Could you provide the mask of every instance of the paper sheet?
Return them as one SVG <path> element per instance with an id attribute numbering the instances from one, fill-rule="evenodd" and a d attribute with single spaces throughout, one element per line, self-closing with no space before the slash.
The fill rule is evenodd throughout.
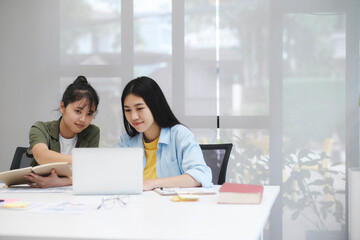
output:
<path id="1" fill-rule="evenodd" d="M 24 201 L 19 200 L 19 201 L 10 202 L 6 202 L 0 203 L 0 211 L 5 211 L 9 210 L 14 211 L 21 211 L 43 213 L 53 213 L 57 214 L 70 213 L 72 214 L 83 213 L 96 210 L 98 206 L 98 203 L 93 203 L 73 202 L 67 201 L 50 203 L 48 202 Z"/>
<path id="2" fill-rule="evenodd" d="M 29 210 L 31 212 L 52 213 L 60 214 L 69 213 L 73 214 L 84 213 L 96 210 L 98 206 L 98 204 L 91 203 L 87 203 L 75 202 L 63 201 L 65 202 L 59 202 L 44 204 L 37 207 Z"/>
<path id="3" fill-rule="evenodd" d="M 193 188 L 157 188 L 153 190 L 163 196 L 170 196 L 180 194 L 192 194 L 201 195 L 216 194 L 216 191 L 212 188 L 195 187 Z"/>
<path id="4" fill-rule="evenodd" d="M 27 192 L 50 193 L 55 193 L 72 192 L 72 186 L 59 187 L 49 188 L 32 188 L 26 185 L 22 185 L 7 187 L 4 188 L 3 185 L 0 188 L 0 193 L 22 192 Z"/>

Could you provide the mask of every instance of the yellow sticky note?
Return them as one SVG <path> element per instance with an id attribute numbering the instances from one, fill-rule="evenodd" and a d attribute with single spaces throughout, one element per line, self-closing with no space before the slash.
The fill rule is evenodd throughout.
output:
<path id="1" fill-rule="evenodd" d="M 171 200 L 176 202 L 185 201 L 198 201 L 199 197 L 198 195 L 186 194 L 178 194 L 178 195 L 171 198 Z"/>
<path id="2" fill-rule="evenodd" d="M 8 203 L 3 205 L 2 207 L 5 208 L 23 208 L 29 205 L 27 204 L 29 203 L 21 202 L 11 202 L 13 203 Z"/>

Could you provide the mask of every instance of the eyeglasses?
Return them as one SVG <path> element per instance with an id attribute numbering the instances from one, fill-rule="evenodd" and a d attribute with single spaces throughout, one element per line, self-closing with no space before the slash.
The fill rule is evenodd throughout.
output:
<path id="1" fill-rule="evenodd" d="M 123 200 L 125 198 L 120 198 L 120 196 L 112 197 L 107 196 L 103 196 L 102 202 L 101 203 L 98 207 L 97 209 L 103 208 L 108 209 L 114 207 L 115 205 L 119 205 L 124 207 L 125 206 L 128 204 Z"/>

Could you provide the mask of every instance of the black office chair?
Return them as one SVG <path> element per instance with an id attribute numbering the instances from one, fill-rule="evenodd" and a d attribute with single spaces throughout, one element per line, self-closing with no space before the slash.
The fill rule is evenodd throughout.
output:
<path id="1" fill-rule="evenodd" d="M 22 168 L 29 167 L 30 165 L 30 159 L 26 154 L 27 148 L 25 147 L 17 147 L 14 155 L 10 169 L 10 170 Z"/>
<path id="2" fill-rule="evenodd" d="M 229 159 L 231 151 L 233 144 L 231 143 L 227 143 L 225 144 L 200 144 L 204 157 L 204 159 L 207 165 L 211 168 L 212 172 L 212 183 L 217 185 L 221 185 L 225 182 L 226 178 L 226 172 Z"/>

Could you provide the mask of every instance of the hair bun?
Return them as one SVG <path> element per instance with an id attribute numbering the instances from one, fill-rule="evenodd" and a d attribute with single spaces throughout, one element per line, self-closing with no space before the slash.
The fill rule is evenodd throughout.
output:
<path id="1" fill-rule="evenodd" d="M 75 79 L 74 84 L 88 84 L 88 82 L 86 78 L 87 77 L 82 76 L 78 76 L 76 80 Z"/>

